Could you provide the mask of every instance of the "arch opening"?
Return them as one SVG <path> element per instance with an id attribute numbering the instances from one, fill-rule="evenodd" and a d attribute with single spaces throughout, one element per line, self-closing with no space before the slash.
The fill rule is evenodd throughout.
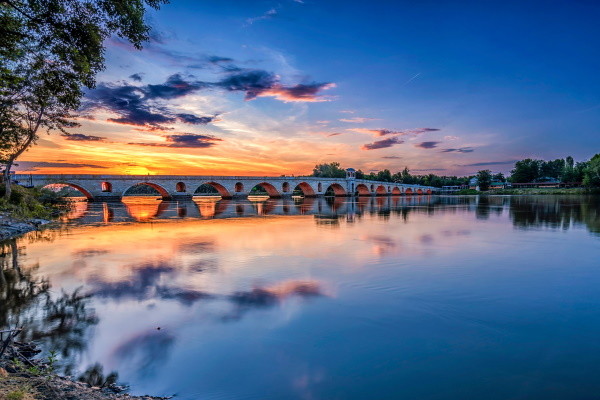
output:
<path id="1" fill-rule="evenodd" d="M 101 185 L 101 191 L 104 192 L 112 192 L 112 184 L 109 182 L 102 182 Z"/>
<path id="2" fill-rule="evenodd" d="M 383 195 L 387 194 L 386 188 L 382 185 L 379 185 L 376 190 L 376 195 Z"/>
<path id="3" fill-rule="evenodd" d="M 82 187 L 78 185 L 70 183 L 52 183 L 54 184 L 49 184 L 42 187 L 43 189 L 47 189 L 57 193 L 60 197 L 71 198 L 75 199 L 84 197 L 88 200 L 93 200 L 93 196 L 89 191 Z"/>
<path id="4" fill-rule="evenodd" d="M 285 193 L 289 192 L 290 184 L 288 182 L 284 182 L 282 185 L 282 191 Z"/>
<path id="5" fill-rule="evenodd" d="M 148 182 L 141 182 L 143 183 L 138 183 L 131 186 L 126 190 L 123 193 L 122 197 L 161 197 L 164 199 L 171 199 L 168 191 L 161 186 L 157 184 Z"/>
<path id="6" fill-rule="evenodd" d="M 431 189 L 427 189 L 426 193 L 427 195 L 431 195 L 432 194 L 432 190 Z"/>
<path id="7" fill-rule="evenodd" d="M 325 196 L 345 196 L 347 195 L 346 191 L 343 187 L 342 185 L 335 183 L 329 186 L 325 192 Z"/>
<path id="8" fill-rule="evenodd" d="M 412 188 L 407 188 L 404 193 L 407 195 L 412 195 L 413 193 L 413 192 Z"/>
<path id="9" fill-rule="evenodd" d="M 419 188 L 417 191 L 418 196 L 419 195 L 422 195 L 423 194 L 423 190 Z"/>
<path id="10" fill-rule="evenodd" d="M 249 194 L 251 196 L 260 196 L 277 197 L 281 197 L 281 195 L 277 189 L 271 184 L 266 182 L 262 182 L 254 186 L 251 190 Z"/>
<path id="11" fill-rule="evenodd" d="M 214 182 L 206 182 L 199 186 L 195 191 L 193 196 L 219 196 L 223 198 L 229 198 L 232 196 L 227 189 L 222 185 L 218 183 Z"/>
<path id="12" fill-rule="evenodd" d="M 359 196 L 367 196 L 371 193 L 368 188 L 365 184 L 360 184 L 356 186 L 356 190 L 355 193 Z"/>
<path id="13" fill-rule="evenodd" d="M 176 185 L 176 192 L 186 192 L 186 187 L 185 183 L 182 182 L 178 182 Z"/>
<path id="14" fill-rule="evenodd" d="M 244 187 L 243 183 L 239 182 L 238 181 L 235 185 L 234 189 L 236 193 L 238 193 L 243 192 L 244 188 Z"/>
<path id="15" fill-rule="evenodd" d="M 401 194 L 401 190 L 397 187 L 394 187 L 392 190 L 392 195 L 399 195 Z"/>
<path id="16" fill-rule="evenodd" d="M 294 189 L 292 193 L 293 196 L 298 196 L 311 197 L 315 196 L 315 192 L 311 185 L 305 182 L 300 182 Z"/>

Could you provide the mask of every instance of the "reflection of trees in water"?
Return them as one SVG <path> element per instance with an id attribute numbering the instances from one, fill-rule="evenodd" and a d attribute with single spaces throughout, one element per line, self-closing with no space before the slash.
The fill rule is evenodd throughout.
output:
<path id="1" fill-rule="evenodd" d="M 37 265 L 25 271 L 22 271 L 19 264 L 19 252 L 23 251 L 18 248 L 16 239 L 13 239 L 0 245 L 0 328 L 22 326 L 21 315 L 35 303 L 37 299 L 49 289 L 49 282 L 45 279 L 34 277 L 33 273 L 38 267 Z"/>
<path id="2" fill-rule="evenodd" d="M 585 225 L 589 231 L 596 234 L 600 234 L 600 202 L 598 198 L 594 197 L 572 196 L 546 196 L 528 197 L 512 197 L 510 203 L 510 215 L 515 227 L 523 229 L 543 227 L 557 229 L 568 229 L 574 224 L 578 224 Z"/>
<path id="3" fill-rule="evenodd" d="M 19 264 L 19 258 L 24 249 L 17 246 L 17 238 L 0 245 L 0 328 L 19 327 L 23 329 L 19 337 L 20 340 L 29 341 L 34 340 L 41 345 L 44 349 L 57 351 L 61 355 L 66 372 L 71 371 L 76 358 L 86 346 L 88 328 L 98 322 L 93 310 L 89 309 L 88 302 L 88 296 L 82 295 L 79 290 L 70 294 L 63 292 L 58 298 L 52 298 L 49 292 L 50 285 L 47 279 L 35 275 L 38 265 L 23 270 Z M 45 240 L 49 237 L 42 235 L 38 236 L 34 235 L 34 239 Z"/>

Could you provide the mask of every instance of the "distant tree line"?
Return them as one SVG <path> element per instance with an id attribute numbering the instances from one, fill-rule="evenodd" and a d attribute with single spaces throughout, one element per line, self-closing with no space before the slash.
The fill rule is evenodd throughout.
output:
<path id="1" fill-rule="evenodd" d="M 417 175 L 411 174 L 409 168 L 405 167 L 402 171 L 394 173 L 387 169 L 367 174 L 360 169 L 356 171 L 356 178 L 368 180 L 438 187 L 447 186 L 467 186 L 473 178 L 477 178 L 477 184 L 481 190 L 486 190 L 495 183 L 503 183 L 507 181 L 517 183 L 555 182 L 581 184 L 587 187 L 600 187 L 600 154 L 597 154 L 588 161 L 575 162 L 572 156 L 561 159 L 547 161 L 543 160 L 525 159 L 516 162 L 510 176 L 506 178 L 502 173 L 493 173 L 489 170 L 481 170 L 475 175 L 459 177 L 455 176 L 440 176 L 435 174 Z M 317 177 L 342 178 L 346 177 L 346 172 L 338 162 L 316 164 L 311 175 Z"/>

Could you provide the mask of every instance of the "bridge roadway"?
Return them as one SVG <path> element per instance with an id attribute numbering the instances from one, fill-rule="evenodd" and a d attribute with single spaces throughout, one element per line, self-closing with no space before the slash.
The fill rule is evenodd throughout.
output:
<path id="1" fill-rule="evenodd" d="M 90 201 L 119 201 L 131 187 L 138 184 L 144 184 L 155 188 L 164 199 L 174 199 L 178 200 L 191 199 L 197 189 L 204 184 L 212 185 L 223 198 L 245 198 L 256 185 L 265 189 L 269 196 L 275 198 L 291 196 L 295 188 L 299 187 L 305 197 L 322 197 L 330 187 L 336 196 L 354 196 L 417 195 L 432 194 L 437 188 L 425 186 L 355 179 L 353 170 L 349 169 L 346 178 L 330 178 L 283 176 L 277 177 L 237 176 L 150 175 L 67 175 L 15 174 L 15 180 L 21 184 L 42 187 L 54 184 L 66 185 L 77 189 Z"/>

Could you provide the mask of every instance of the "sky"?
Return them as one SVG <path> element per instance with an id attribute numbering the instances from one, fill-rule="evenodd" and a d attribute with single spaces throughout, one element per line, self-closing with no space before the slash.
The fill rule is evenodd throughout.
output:
<path id="1" fill-rule="evenodd" d="M 68 136 L 43 133 L 37 145 L 21 157 L 17 171 L 36 173 L 252 175 L 310 174 L 315 163 L 334 162 L 368 172 L 389 169 L 394 173 L 408 166 L 413 174 L 468 175 L 483 169 L 507 173 L 520 158 L 556 159 L 572 155 L 576 161 L 587 160 L 600 150 L 600 2 L 594 1 L 465 1 L 203 0 L 174 0 L 157 11 L 150 11 L 151 39 L 140 52 L 116 36 L 106 40 L 106 70 L 98 75 L 97 88 L 87 91 L 77 120 L 82 124 Z"/>

